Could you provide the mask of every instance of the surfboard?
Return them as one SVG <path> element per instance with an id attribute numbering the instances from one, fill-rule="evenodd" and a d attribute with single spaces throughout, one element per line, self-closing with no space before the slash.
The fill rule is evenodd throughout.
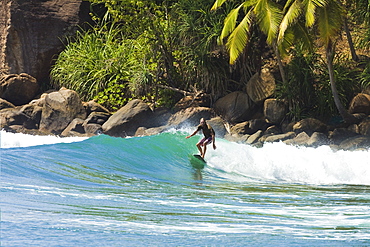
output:
<path id="1" fill-rule="evenodd" d="M 193 156 L 203 162 L 206 163 L 206 162 L 200 155 L 196 154 L 193 155 Z"/>
<path id="2" fill-rule="evenodd" d="M 205 167 L 206 163 L 206 161 L 199 155 L 195 154 L 193 155 L 189 155 L 189 160 L 193 168 L 198 169 L 203 169 Z"/>

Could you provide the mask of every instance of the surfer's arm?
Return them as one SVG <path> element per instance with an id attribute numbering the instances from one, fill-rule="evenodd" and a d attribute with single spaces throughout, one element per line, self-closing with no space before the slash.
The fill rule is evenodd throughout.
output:
<path id="1" fill-rule="evenodd" d="M 212 134 L 212 137 L 213 149 L 216 149 L 215 140 L 215 134 Z"/>
<path id="2" fill-rule="evenodd" d="M 215 140 L 216 139 L 215 136 L 215 131 L 212 129 L 211 133 L 213 146 L 213 149 L 216 149 Z"/>
<path id="3" fill-rule="evenodd" d="M 195 135 L 196 133 L 197 135 L 197 133 L 201 128 L 199 125 L 196 130 L 190 135 L 186 137 L 187 139 Z"/>
<path id="4" fill-rule="evenodd" d="M 187 139 L 195 135 L 198 131 L 198 129 L 195 131 L 190 135 L 186 137 Z"/>

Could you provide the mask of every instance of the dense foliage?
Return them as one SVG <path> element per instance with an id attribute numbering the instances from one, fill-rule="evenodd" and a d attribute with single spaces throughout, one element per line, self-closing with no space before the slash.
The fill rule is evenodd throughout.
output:
<path id="1" fill-rule="evenodd" d="M 141 98 L 156 105 L 172 106 L 182 95 L 178 91 L 192 93 L 206 92 L 214 101 L 232 90 L 243 90 L 250 77 L 274 58 L 280 71 L 276 78 L 279 81 L 275 96 L 288 100 L 290 109 L 289 117 L 298 119 L 309 116 L 322 118 L 337 115 L 337 103 L 333 99 L 333 84 L 337 92 L 338 99 L 346 106 L 354 95 L 369 86 L 370 66 L 364 56 L 370 47 L 369 18 L 370 0 L 358 0 L 346 2 L 343 6 L 332 0 L 300 1 L 255 0 L 251 1 L 223 0 L 149 0 L 143 1 L 121 0 L 90 0 L 96 10 L 94 16 L 97 24 L 90 29 L 79 31 L 74 39 L 66 44 L 66 48 L 57 59 L 51 74 L 54 85 L 67 87 L 78 91 L 84 100 L 96 99 L 100 103 L 115 111 L 132 98 Z M 357 35 L 353 44 L 347 32 Z M 334 48 L 341 43 L 341 50 Z M 348 55 L 352 50 L 352 58 Z"/>

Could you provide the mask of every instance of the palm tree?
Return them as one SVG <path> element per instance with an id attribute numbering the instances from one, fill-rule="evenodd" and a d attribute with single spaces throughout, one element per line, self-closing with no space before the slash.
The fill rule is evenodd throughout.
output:
<path id="1" fill-rule="evenodd" d="M 322 43 L 325 50 L 330 83 L 335 104 L 341 116 L 346 123 L 353 123 L 357 121 L 355 117 L 347 112 L 340 100 L 336 85 L 336 83 L 334 75 L 333 62 L 335 51 L 336 42 L 340 35 L 340 32 L 344 24 L 345 14 L 343 7 L 335 0 L 292 0 L 286 2 L 285 9 L 285 15 L 281 23 L 279 32 L 278 41 L 279 41 L 283 38 L 288 27 L 296 23 L 299 17 L 304 16 L 305 18 L 307 28 L 314 28 L 315 26 L 318 33 L 319 39 Z"/>
<path id="2" fill-rule="evenodd" d="M 223 29 L 219 39 L 222 41 L 227 37 L 228 37 L 226 45 L 230 56 L 230 64 L 234 64 L 237 59 L 243 52 L 243 51 L 250 41 L 253 24 L 258 24 L 259 29 L 267 36 L 266 40 L 269 45 L 271 45 L 276 56 L 280 72 L 283 82 L 286 81 L 284 70 L 279 49 L 277 42 L 277 35 L 283 15 L 280 7 L 276 2 L 269 0 L 247 0 L 242 3 L 231 11 L 225 19 Z M 216 0 L 211 10 L 215 10 L 228 0 Z M 241 10 L 244 10 L 244 16 L 241 21 L 237 21 Z"/>

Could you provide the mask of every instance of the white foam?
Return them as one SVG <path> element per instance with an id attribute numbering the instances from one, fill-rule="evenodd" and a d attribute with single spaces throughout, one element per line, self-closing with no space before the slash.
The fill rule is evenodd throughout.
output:
<path id="1" fill-rule="evenodd" d="M 56 136 L 38 136 L 19 133 L 12 133 L 1 130 L 0 133 L 0 148 L 26 147 L 33 146 L 49 144 L 64 143 L 68 143 L 82 141 L 88 138 L 84 137 L 63 137 L 63 138 Z"/>
<path id="2" fill-rule="evenodd" d="M 265 181 L 278 181 L 292 183 L 315 184 L 353 184 L 370 185 L 370 151 L 366 150 L 362 151 L 333 151 L 329 146 L 322 146 L 318 148 L 299 147 L 287 145 L 283 143 L 272 143 L 266 144 L 261 148 L 256 148 L 248 145 L 232 143 L 222 140 L 217 142 L 217 150 L 213 150 L 209 148 L 210 152 L 206 156 L 207 163 L 214 168 L 225 171 L 228 179 L 241 180 L 246 180 L 251 179 Z"/>

